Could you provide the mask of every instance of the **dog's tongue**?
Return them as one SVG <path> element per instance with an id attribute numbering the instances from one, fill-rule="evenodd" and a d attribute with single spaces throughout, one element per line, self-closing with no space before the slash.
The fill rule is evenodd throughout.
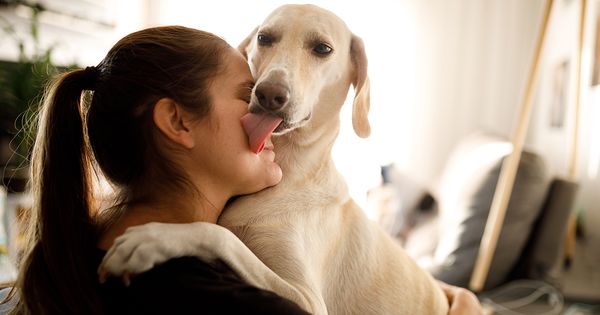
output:
<path id="1" fill-rule="evenodd" d="M 248 113 L 241 118 L 242 125 L 248 137 L 251 151 L 257 154 L 263 150 L 265 141 L 275 129 L 281 123 L 282 119 L 273 115 L 261 114 Z"/>

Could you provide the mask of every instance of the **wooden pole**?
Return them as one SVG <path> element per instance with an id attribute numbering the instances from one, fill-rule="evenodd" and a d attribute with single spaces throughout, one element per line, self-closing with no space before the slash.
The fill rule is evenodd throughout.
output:
<path id="1" fill-rule="evenodd" d="M 512 138 L 513 149 L 510 155 L 504 160 L 485 229 L 480 246 L 479 252 L 472 275 L 470 283 L 470 287 L 472 291 L 479 292 L 483 289 L 496 246 L 508 205 L 521 155 L 524 142 L 530 118 L 531 111 L 533 103 L 533 98 L 537 81 L 539 64 L 553 2 L 553 0 L 547 0 L 541 25 L 540 34 L 535 48 L 532 66 L 530 70 L 525 93 L 517 125 L 513 133 L 513 140 Z"/>
<path id="2" fill-rule="evenodd" d="M 580 122 L 580 105 L 581 79 L 582 63 L 584 39 L 587 2 L 586 0 L 581 0 L 580 21 L 579 36 L 578 51 L 576 63 L 575 93 L 574 110 L 574 115 L 573 138 L 571 146 L 571 153 L 569 169 L 569 179 L 574 182 L 577 182 L 578 174 L 578 159 Z M 565 239 L 564 256 L 565 261 L 569 266 L 574 255 L 576 232 L 576 215 L 573 213 L 570 217 L 568 225 L 567 234 Z"/>
<path id="3" fill-rule="evenodd" d="M 569 170 L 569 179 L 576 181 L 578 177 L 578 159 L 580 123 L 580 101 L 581 83 L 582 61 L 584 39 L 585 23 L 587 0 L 581 0 L 580 22 L 579 37 L 577 60 L 576 61 L 575 96 L 574 107 L 575 105 L 574 114 L 573 139 L 571 147 L 571 154 Z"/>

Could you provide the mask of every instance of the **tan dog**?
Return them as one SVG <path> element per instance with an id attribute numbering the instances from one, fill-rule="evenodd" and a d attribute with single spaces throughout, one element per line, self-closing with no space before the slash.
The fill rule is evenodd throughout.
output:
<path id="1" fill-rule="evenodd" d="M 438 284 L 409 258 L 398 244 L 374 223 L 368 220 L 363 212 L 349 196 L 345 182 L 335 168 L 330 153 L 340 128 L 339 113 L 351 84 L 356 90 L 353 108 L 353 127 L 358 136 L 365 137 L 371 132 L 367 116 L 369 108 L 369 81 L 367 75 L 367 60 L 361 39 L 351 33 L 343 21 L 330 12 L 311 5 L 287 5 L 277 9 L 241 44 L 240 49 L 247 56 L 253 75 L 257 80 L 250 107 L 251 112 L 267 111 L 283 118 L 283 122 L 275 131 L 274 141 L 278 161 L 284 175 L 282 182 L 276 186 L 252 195 L 239 198 L 226 209 L 218 222 L 237 236 L 220 227 L 206 223 L 179 225 L 153 223 L 145 226 L 131 228 L 117 240 L 102 264 L 113 274 L 120 274 L 124 271 L 141 272 L 174 256 L 194 255 L 206 260 L 221 258 L 250 283 L 275 292 L 296 302 L 307 311 L 318 314 L 448 314 L 448 302 Z"/>

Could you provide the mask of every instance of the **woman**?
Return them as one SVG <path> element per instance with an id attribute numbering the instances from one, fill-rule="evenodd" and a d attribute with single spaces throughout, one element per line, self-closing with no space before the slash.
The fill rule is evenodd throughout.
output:
<path id="1" fill-rule="evenodd" d="M 251 152 L 239 119 L 246 113 L 253 81 L 248 66 L 241 55 L 220 38 L 208 33 L 183 27 L 157 27 L 133 33 L 120 40 L 97 66 L 66 73 L 59 77 L 48 90 L 40 113 L 38 132 L 32 159 L 32 186 L 34 198 L 29 243 L 17 285 L 21 298 L 15 312 L 21 314 L 168 313 L 194 312 L 228 314 L 305 314 L 298 306 L 272 293 L 249 286 L 224 265 L 209 265 L 192 258 L 174 259 L 138 277 L 130 288 L 125 288 L 116 279 L 99 286 L 96 270 L 105 251 L 126 228 L 154 221 L 180 223 L 203 221 L 215 223 L 227 200 L 236 195 L 252 193 L 278 183 L 282 175 L 271 149 L 256 154 Z M 118 193 L 118 206 L 100 214 L 94 206 L 93 174 L 97 165 Z"/>

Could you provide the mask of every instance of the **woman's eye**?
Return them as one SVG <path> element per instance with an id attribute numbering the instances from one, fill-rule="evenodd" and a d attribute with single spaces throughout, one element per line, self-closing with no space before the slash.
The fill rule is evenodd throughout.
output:
<path id="1" fill-rule="evenodd" d="M 245 102 L 249 104 L 251 100 L 252 92 L 252 88 L 250 87 L 246 91 L 245 90 L 241 96 L 241 99 Z"/>
<path id="2" fill-rule="evenodd" d="M 330 54 L 333 50 L 329 45 L 323 43 L 319 43 L 313 48 L 313 52 L 314 52 L 319 55 L 325 56 Z"/>
<path id="3" fill-rule="evenodd" d="M 271 45 L 273 41 L 272 37 L 268 35 L 264 34 L 260 34 L 257 36 L 257 40 L 259 44 L 259 45 L 266 46 Z"/>

